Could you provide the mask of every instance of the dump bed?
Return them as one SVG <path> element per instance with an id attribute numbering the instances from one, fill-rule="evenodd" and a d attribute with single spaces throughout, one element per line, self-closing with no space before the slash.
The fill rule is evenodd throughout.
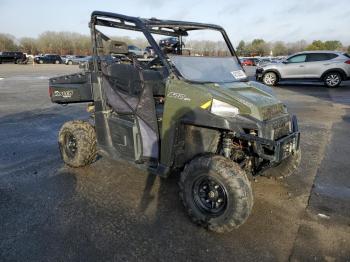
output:
<path id="1" fill-rule="evenodd" d="M 52 102 L 60 104 L 74 103 L 91 102 L 93 101 L 92 91 L 91 76 L 91 72 L 86 71 L 83 72 L 67 75 L 55 77 L 49 79 L 49 94 Z"/>

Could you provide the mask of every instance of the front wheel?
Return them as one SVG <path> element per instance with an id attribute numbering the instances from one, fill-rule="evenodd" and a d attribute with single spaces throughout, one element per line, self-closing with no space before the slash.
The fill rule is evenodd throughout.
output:
<path id="1" fill-rule="evenodd" d="M 68 65 L 73 65 L 73 62 L 72 61 L 68 61 Z"/>
<path id="2" fill-rule="evenodd" d="M 265 85 L 274 86 L 278 83 L 278 78 L 276 74 L 277 73 L 272 72 L 268 72 L 264 74 L 262 80 Z"/>
<path id="3" fill-rule="evenodd" d="M 61 155 L 64 162 L 68 165 L 72 167 L 80 167 L 88 165 L 92 163 L 95 159 L 97 154 L 96 143 L 96 135 L 94 127 L 90 123 L 83 121 L 70 121 L 65 123 L 62 127 L 59 132 L 59 146 Z"/>
<path id="4" fill-rule="evenodd" d="M 339 73 L 335 72 L 329 72 L 331 73 L 327 73 L 324 78 L 324 84 L 327 86 L 325 87 L 331 88 L 338 87 L 341 83 L 341 75 Z"/>
<path id="5" fill-rule="evenodd" d="M 195 223 L 216 232 L 223 233 L 238 227 L 244 223 L 250 214 L 253 204 L 253 195 L 249 180 L 244 172 L 239 165 L 226 158 L 216 155 L 204 155 L 196 158 L 187 165 L 182 173 L 179 184 L 180 188 L 180 197 L 189 215 Z"/>

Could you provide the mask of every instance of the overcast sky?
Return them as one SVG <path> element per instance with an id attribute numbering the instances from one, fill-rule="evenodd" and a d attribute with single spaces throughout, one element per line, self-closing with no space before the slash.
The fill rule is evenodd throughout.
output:
<path id="1" fill-rule="evenodd" d="M 303 39 L 309 42 L 316 39 L 325 40 L 337 39 L 347 45 L 350 44 L 350 0 L 252 0 L 192 0 L 97 0 L 0 0 L 0 32 L 11 34 L 18 38 L 25 36 L 35 37 L 46 30 L 57 31 L 71 31 L 89 34 L 88 24 L 90 13 L 94 10 L 114 12 L 133 16 L 152 17 L 214 23 L 224 27 L 235 45 L 242 39 L 249 41 L 255 38 L 262 38 L 268 41 L 282 40 L 287 42 L 291 42 Z"/>

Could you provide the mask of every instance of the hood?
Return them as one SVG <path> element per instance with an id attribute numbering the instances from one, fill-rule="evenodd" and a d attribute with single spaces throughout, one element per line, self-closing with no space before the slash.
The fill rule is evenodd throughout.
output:
<path id="1" fill-rule="evenodd" d="M 257 119 L 262 121 L 270 119 L 287 113 L 285 107 L 283 103 L 277 99 L 272 89 L 262 84 L 255 82 L 233 82 L 235 83 L 215 84 L 211 86 L 210 91 L 214 98 L 230 104 L 239 108 L 240 114 L 245 115 L 249 115 Z"/>

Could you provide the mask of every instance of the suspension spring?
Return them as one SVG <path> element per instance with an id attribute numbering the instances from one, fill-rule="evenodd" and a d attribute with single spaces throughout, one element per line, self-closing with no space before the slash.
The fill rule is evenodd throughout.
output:
<path id="1" fill-rule="evenodd" d="M 224 155 L 226 158 L 230 158 L 231 157 L 231 153 L 233 144 L 232 139 L 228 137 L 224 137 L 223 140 L 223 149 Z"/>

